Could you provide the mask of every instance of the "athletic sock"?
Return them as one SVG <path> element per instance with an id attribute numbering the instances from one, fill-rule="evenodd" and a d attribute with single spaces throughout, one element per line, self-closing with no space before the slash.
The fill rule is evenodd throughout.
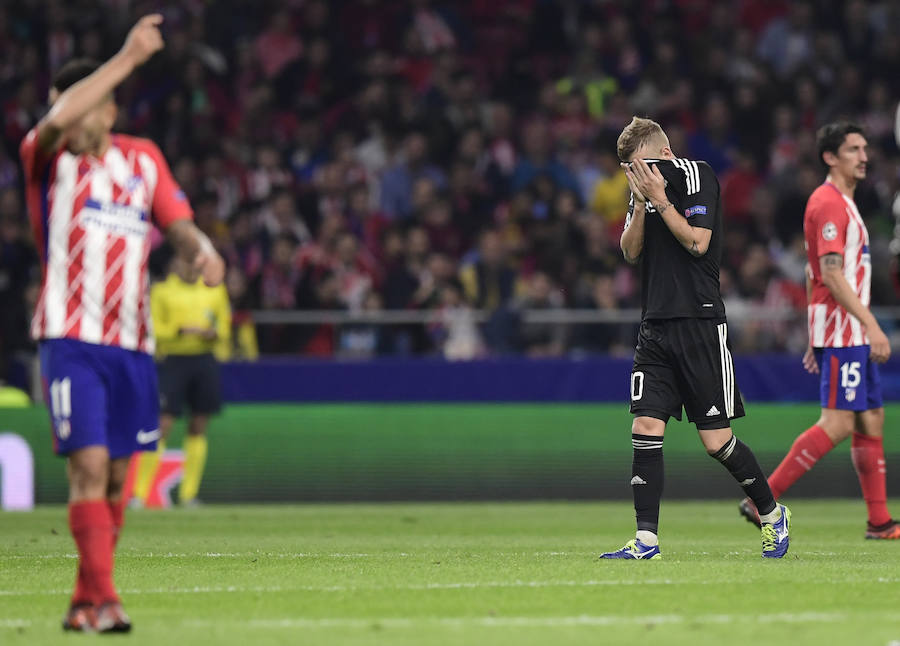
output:
<path id="1" fill-rule="evenodd" d="M 834 447 L 832 440 L 820 426 L 814 425 L 796 438 L 790 450 L 776 469 L 769 477 L 768 482 L 775 499 L 779 499 L 801 476 L 807 472 Z"/>
<path id="2" fill-rule="evenodd" d="M 761 524 L 773 524 L 779 521 L 782 517 L 782 513 L 780 508 L 777 504 L 770 513 L 766 514 L 760 514 L 759 519 Z"/>
<path id="3" fill-rule="evenodd" d="M 868 512 L 868 520 L 871 526 L 883 525 L 889 522 L 891 518 L 886 505 L 886 472 L 882 437 L 873 437 L 854 432 L 851 441 L 851 458 L 857 473 Z"/>
<path id="4" fill-rule="evenodd" d="M 776 503 L 769 486 L 755 456 L 749 447 L 732 435 L 730 440 L 716 452 L 710 453 L 711 456 L 724 465 L 749 497 L 753 500 L 761 517 L 770 513 L 776 508 Z"/>
<path id="5" fill-rule="evenodd" d="M 159 440 L 155 451 L 142 452 L 138 454 L 138 466 L 133 495 L 142 502 L 146 502 L 150 492 L 150 489 L 154 480 L 160 460 L 165 451 L 165 440 Z"/>
<path id="6" fill-rule="evenodd" d="M 205 435 L 187 435 L 184 442 L 184 475 L 179 490 L 179 496 L 182 503 L 196 498 L 204 471 L 207 454 L 207 439 Z"/>
<path id="7" fill-rule="evenodd" d="M 645 545 L 652 547 L 658 545 L 658 538 L 657 534 L 648 530 L 640 530 L 636 532 L 636 537 L 639 541 Z"/>
<path id="8" fill-rule="evenodd" d="M 124 498 L 116 501 L 107 500 L 113 526 L 113 551 L 116 547 L 124 524 L 124 517 L 125 501 Z"/>
<path id="9" fill-rule="evenodd" d="M 663 437 L 638 434 L 632 433 L 633 453 L 632 478 L 631 482 L 638 531 L 648 531 L 656 535 L 658 531 L 659 510 L 664 480 Z"/>
<path id="10" fill-rule="evenodd" d="M 75 588 L 71 601 L 71 605 L 89 604 L 93 603 L 93 596 L 86 578 L 84 572 L 80 559 L 79 560 Z"/>
<path id="11" fill-rule="evenodd" d="M 113 524 L 108 504 L 105 499 L 69 503 L 69 522 L 71 531 L 79 553 L 79 577 L 80 583 L 76 585 L 76 596 L 80 593 L 81 597 L 73 596 L 72 603 L 88 601 L 98 604 L 108 601 L 119 601 L 112 579 L 113 561 L 112 547 L 113 543 Z"/>

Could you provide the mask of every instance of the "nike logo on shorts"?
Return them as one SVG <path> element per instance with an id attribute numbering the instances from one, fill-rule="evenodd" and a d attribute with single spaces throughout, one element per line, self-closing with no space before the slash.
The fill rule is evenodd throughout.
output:
<path id="1" fill-rule="evenodd" d="M 152 431 L 145 431 L 141 430 L 136 434 L 136 439 L 139 444 L 148 444 L 157 440 L 160 439 L 160 433 L 159 429 L 156 429 Z"/>

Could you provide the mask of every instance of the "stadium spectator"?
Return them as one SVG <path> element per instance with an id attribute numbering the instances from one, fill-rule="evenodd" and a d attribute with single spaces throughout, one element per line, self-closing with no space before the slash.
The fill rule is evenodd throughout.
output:
<path id="1" fill-rule="evenodd" d="M 445 251 L 456 265 L 472 266 L 484 231 L 500 232 L 513 285 L 540 266 L 566 291 L 566 305 L 574 304 L 573 286 L 590 281 L 601 252 L 582 206 L 608 224 L 607 238 L 618 238 L 624 213 L 615 203 L 624 181 L 604 132 L 619 132 L 635 112 L 662 122 L 674 147 L 708 160 L 722 175 L 728 221 L 724 267 L 730 268 L 735 290 L 748 293 L 739 269 L 751 243 L 763 243 L 773 260 L 799 233 L 802 210 L 816 183 L 809 180 L 815 128 L 835 116 L 857 117 L 869 129 L 873 179 L 856 191 L 857 204 L 868 221 L 889 220 L 898 159 L 892 138 L 892 103 L 900 73 L 900 43 L 890 35 L 900 28 L 900 13 L 881 3 L 842 0 L 819 12 L 820 2 L 750 2 L 735 0 L 711 3 L 652 3 L 640 7 L 622 0 L 601 3 L 519 0 L 504 3 L 357 0 L 286 3 L 262 0 L 253 20 L 245 11 L 217 12 L 204 3 L 165 2 L 168 46 L 158 61 L 121 86 L 118 128 L 157 139 L 214 242 L 243 266 L 251 297 L 262 294 L 255 282 L 272 259 L 275 237 L 288 232 L 299 246 L 297 258 L 329 258 L 325 270 L 310 272 L 302 260 L 299 296 L 290 307 L 311 307 L 334 258 L 335 216 L 374 260 L 374 285 L 388 308 L 397 306 L 397 256 L 385 249 L 412 227 L 426 226 L 434 249 Z M 127 7 L 112 12 L 99 0 L 54 4 L 46 16 L 39 3 L 17 2 L 2 11 L 0 191 L 14 186 L 21 196 L 21 174 L 12 157 L 20 140 L 40 116 L 50 77 L 64 55 L 105 54 L 105 43 L 117 40 Z M 636 274 L 613 255 L 614 288 L 623 306 L 633 305 Z M 560 192 L 577 195 L 578 213 L 562 227 L 553 207 Z M 775 206 L 774 222 L 756 211 L 756 189 L 763 184 Z M 25 305 L 25 277 L 16 279 L 16 309 Z M 873 253 L 884 247 L 885 234 L 872 225 Z M 672 34 L 690 34 L 690 48 L 673 47 Z M 482 307 L 467 278 L 460 277 L 474 308 Z M 891 289 L 884 304 L 899 302 Z M 415 351 L 433 351 L 427 341 Z"/>

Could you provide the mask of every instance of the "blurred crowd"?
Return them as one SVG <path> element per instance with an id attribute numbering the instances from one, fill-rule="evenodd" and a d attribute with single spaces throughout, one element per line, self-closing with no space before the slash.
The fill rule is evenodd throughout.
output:
<path id="1" fill-rule="evenodd" d="M 615 138 L 633 114 L 651 116 L 665 127 L 677 155 L 708 161 L 719 175 L 727 214 L 721 287 L 731 319 L 763 305 L 799 313 L 795 320 L 738 325 L 737 352 L 796 351 L 805 347 L 802 216 L 807 197 L 825 176 L 815 154 L 815 129 L 826 121 L 849 116 L 865 125 L 870 143 L 870 173 L 856 197 L 873 239 L 873 303 L 895 304 L 888 249 L 900 159 L 893 137 L 893 112 L 900 83 L 900 11 L 895 3 L 858 0 L 582 0 L 327 0 L 241 1 L 12 0 L 0 6 L 0 88 L 3 144 L 0 153 L 0 355 L 28 347 L 27 322 L 39 278 L 23 205 L 17 143 L 44 112 L 50 74 L 71 56 L 110 57 L 137 16 L 163 8 L 166 48 L 119 89 L 119 130 L 152 138 L 159 144 L 196 211 L 196 219 L 228 260 L 227 285 L 238 324 L 253 310 L 424 310 L 434 314 L 425 325 L 258 325 L 260 352 L 363 357 L 379 354 L 439 354 L 459 358 L 511 352 L 550 357 L 581 353 L 629 353 L 634 342 L 633 325 L 529 324 L 519 313 L 527 309 L 582 308 L 611 311 L 639 306 L 639 278 L 617 250 L 629 192 L 615 155 Z M 156 272 L 166 271 L 162 252 L 153 262 Z"/>

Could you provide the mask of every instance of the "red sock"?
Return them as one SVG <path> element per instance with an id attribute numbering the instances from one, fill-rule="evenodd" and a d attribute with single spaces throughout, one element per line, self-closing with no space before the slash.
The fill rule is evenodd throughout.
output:
<path id="1" fill-rule="evenodd" d="M 831 450 L 835 446 L 829 437 L 821 427 L 814 425 L 796 438 L 789 452 L 768 479 L 769 485 L 776 500 L 780 498 L 800 477 L 812 468 L 814 464 Z"/>
<path id="2" fill-rule="evenodd" d="M 123 498 L 117 501 L 108 501 L 108 504 L 112 520 L 113 528 L 113 549 L 115 549 L 121 533 L 124 523 L 125 500 Z"/>
<path id="3" fill-rule="evenodd" d="M 852 436 L 851 447 L 851 457 L 858 476 L 865 502 L 867 506 L 869 523 L 874 526 L 884 525 L 891 520 L 886 504 L 886 472 L 882 438 L 868 436 L 854 432 Z"/>
<path id="4" fill-rule="evenodd" d="M 81 564 L 79 560 L 75 589 L 71 601 L 72 605 L 87 604 L 93 603 L 93 595 L 88 587 L 88 585 Z"/>
<path id="5" fill-rule="evenodd" d="M 106 499 L 69 503 L 69 518 L 70 528 L 79 552 L 79 581 L 76 585 L 76 595 L 84 595 L 87 599 L 73 596 L 73 603 L 80 601 L 89 600 L 96 604 L 108 601 L 118 601 L 112 578 L 113 561 L 112 554 L 113 528 L 111 514 Z"/>

